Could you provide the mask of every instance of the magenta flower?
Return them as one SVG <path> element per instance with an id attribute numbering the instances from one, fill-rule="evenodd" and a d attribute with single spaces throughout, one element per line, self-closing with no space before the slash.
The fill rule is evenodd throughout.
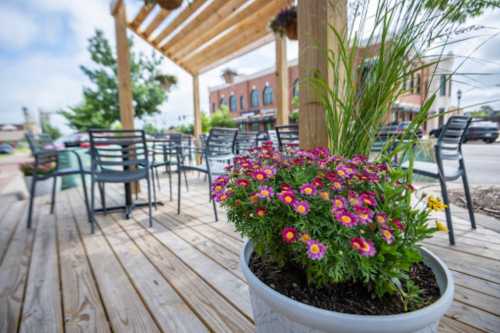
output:
<path id="1" fill-rule="evenodd" d="M 344 226 L 350 228 L 351 228 L 357 225 L 358 221 L 357 222 L 357 217 L 346 209 L 339 209 L 335 211 L 334 212 L 336 220 Z"/>
<path id="2" fill-rule="evenodd" d="M 284 183 L 282 183 L 280 187 L 282 191 L 292 191 L 292 187 L 288 184 Z"/>
<path id="3" fill-rule="evenodd" d="M 225 185 L 221 183 L 215 183 L 213 184 L 212 185 L 212 193 L 220 193 L 220 192 L 224 191 L 225 187 Z"/>
<path id="4" fill-rule="evenodd" d="M 294 201 L 292 205 L 294 209 L 298 214 L 303 215 L 307 215 L 309 212 L 310 208 L 310 204 L 306 201 Z"/>
<path id="5" fill-rule="evenodd" d="M 277 170 L 276 168 L 271 166 L 267 166 L 262 169 L 262 171 L 266 174 L 267 178 L 271 178 L 276 174 Z"/>
<path id="6" fill-rule="evenodd" d="M 379 225 L 383 225 L 387 223 L 388 219 L 388 217 L 386 213 L 384 212 L 377 212 L 375 215 L 374 219 Z"/>
<path id="7" fill-rule="evenodd" d="M 353 176 L 355 172 L 353 168 L 345 165 L 340 165 L 336 167 L 336 174 L 342 178 L 350 178 Z"/>
<path id="8" fill-rule="evenodd" d="M 307 184 L 303 184 L 300 188 L 300 193 L 302 193 L 304 195 L 311 196 L 316 194 L 317 192 L 317 191 L 316 187 L 309 183 L 305 183 Z"/>
<path id="9" fill-rule="evenodd" d="M 247 187 L 251 184 L 250 183 L 247 179 L 241 178 L 239 179 L 237 179 L 236 184 L 241 187 Z"/>
<path id="10" fill-rule="evenodd" d="M 332 201 L 332 210 L 344 209 L 347 208 L 348 203 L 345 197 L 338 195 L 334 197 Z"/>
<path id="11" fill-rule="evenodd" d="M 355 207 L 362 206 L 363 204 L 360 197 L 357 193 L 353 191 L 349 191 L 348 194 L 348 200 L 351 205 L 351 206 Z"/>
<path id="12" fill-rule="evenodd" d="M 252 173 L 252 177 L 256 180 L 260 182 L 261 182 L 265 181 L 267 177 L 266 173 L 262 170 L 256 170 Z"/>
<path id="13" fill-rule="evenodd" d="M 354 210 L 355 214 L 357 215 L 358 219 L 361 224 L 369 224 L 367 223 L 373 222 L 372 221 L 374 214 L 372 210 L 368 208 L 364 207 L 355 207 Z"/>
<path id="14" fill-rule="evenodd" d="M 290 244 L 296 241 L 297 239 L 297 229 L 294 227 L 286 227 L 282 230 L 281 234 L 282 238 L 285 243 Z"/>
<path id="15" fill-rule="evenodd" d="M 322 180 L 318 177 L 316 177 L 312 180 L 311 184 L 315 187 L 318 188 L 318 187 L 320 188 L 324 186 L 324 184 Z"/>
<path id="16" fill-rule="evenodd" d="M 292 205 L 295 200 L 295 196 L 293 192 L 291 191 L 284 191 L 278 194 L 278 199 L 286 205 Z"/>
<path id="17" fill-rule="evenodd" d="M 356 250 L 361 256 L 365 256 L 369 257 L 377 255 L 376 254 L 376 249 L 373 242 L 362 237 L 356 237 L 351 239 L 351 245 L 352 249 Z"/>
<path id="18" fill-rule="evenodd" d="M 267 210 L 266 209 L 261 207 L 262 208 L 257 208 L 256 211 L 256 215 L 261 218 L 266 216 L 267 212 Z"/>
<path id="19" fill-rule="evenodd" d="M 394 235 L 392 231 L 388 228 L 381 228 L 380 233 L 382 237 L 387 244 L 389 244 L 393 243 L 394 239 Z"/>
<path id="20" fill-rule="evenodd" d="M 371 207 L 375 207 L 377 204 L 375 197 L 372 194 L 368 193 L 363 193 L 359 196 L 359 200 L 366 206 Z"/>
<path id="21" fill-rule="evenodd" d="M 215 195 L 213 197 L 215 201 L 215 202 L 222 203 L 226 201 L 230 196 L 233 193 L 229 191 L 225 191 L 227 192 L 221 192 L 215 193 Z"/>
<path id="22" fill-rule="evenodd" d="M 256 194 L 260 199 L 270 199 L 274 194 L 273 190 L 271 186 L 259 186 L 258 191 Z"/>
<path id="23" fill-rule="evenodd" d="M 310 259 L 315 260 L 319 260 L 323 258 L 326 253 L 327 247 L 319 241 L 310 239 L 312 240 L 307 241 L 307 254 Z"/>
<path id="24" fill-rule="evenodd" d="M 229 182 L 229 177 L 225 175 L 221 176 L 219 176 L 215 179 L 214 183 L 216 184 L 220 184 L 224 186 Z"/>
<path id="25" fill-rule="evenodd" d="M 404 226 L 399 219 L 394 219 L 393 221 L 392 219 L 392 224 L 394 224 L 394 225 L 398 230 L 403 231 L 404 231 Z"/>

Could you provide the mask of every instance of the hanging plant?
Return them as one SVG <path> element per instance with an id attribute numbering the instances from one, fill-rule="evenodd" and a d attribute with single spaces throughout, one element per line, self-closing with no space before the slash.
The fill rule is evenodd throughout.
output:
<path id="1" fill-rule="evenodd" d="M 226 83 L 230 84 L 234 82 L 234 78 L 239 74 L 237 72 L 231 69 L 228 68 L 224 70 L 223 69 L 222 76 Z"/>
<path id="2" fill-rule="evenodd" d="M 147 4 L 150 4 L 157 3 L 162 9 L 169 10 L 169 11 L 174 10 L 178 8 L 182 5 L 183 1 L 184 0 L 145 0 L 146 5 Z"/>
<path id="3" fill-rule="evenodd" d="M 297 9 L 295 5 L 291 7 L 283 10 L 271 21 L 270 26 L 271 30 L 275 33 L 282 35 L 287 35 L 288 38 L 292 40 L 298 40 L 297 21 Z"/>
<path id="4" fill-rule="evenodd" d="M 170 91 L 171 88 L 176 85 L 178 81 L 176 76 L 167 74 L 159 74 L 155 76 L 155 80 L 159 82 L 160 86 L 166 91 Z"/>

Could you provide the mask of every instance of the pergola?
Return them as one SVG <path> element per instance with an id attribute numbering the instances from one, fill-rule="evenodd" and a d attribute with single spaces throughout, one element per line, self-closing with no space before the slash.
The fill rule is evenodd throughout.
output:
<path id="1" fill-rule="evenodd" d="M 277 111 L 277 123 L 281 125 L 288 123 L 288 77 L 286 37 L 274 35 L 268 27 L 269 23 L 278 12 L 292 4 L 294 0 L 195 0 L 181 9 L 170 11 L 161 8 L 154 10 L 158 5 L 154 3 L 144 4 L 134 18 L 127 20 L 125 0 L 113 0 L 111 6 L 111 12 L 115 19 L 121 120 L 124 128 L 133 128 L 133 111 L 127 36 L 127 28 L 129 29 L 163 55 L 193 76 L 194 132 L 196 139 L 201 133 L 201 119 L 199 81 L 200 74 L 273 41 L 276 45 Z M 299 30 L 299 67 L 300 77 L 305 77 L 313 73 L 329 78 L 327 59 L 323 51 L 333 46 L 334 38 L 328 24 L 343 27 L 346 21 L 346 0 L 338 1 L 334 5 L 328 0 L 298 0 Z M 300 92 L 301 111 L 300 120 L 301 131 L 300 138 L 304 147 L 326 145 L 326 131 L 323 113 L 310 88 L 304 87 Z"/>

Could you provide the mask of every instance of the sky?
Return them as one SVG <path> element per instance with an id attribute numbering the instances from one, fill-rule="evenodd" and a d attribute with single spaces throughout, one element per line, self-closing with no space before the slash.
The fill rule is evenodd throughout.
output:
<path id="1" fill-rule="evenodd" d="M 82 64 L 90 65 L 86 40 L 93 35 L 95 29 L 102 29 L 114 47 L 114 28 L 109 6 L 111 0 L 1 0 L 0 8 L 0 123 L 19 123 L 23 121 L 22 106 L 28 107 L 34 117 L 38 117 L 38 110 L 56 111 L 71 105 L 77 105 L 82 99 L 82 88 L 89 83 L 78 67 Z M 462 90 L 462 107 L 500 99 L 500 10 L 491 10 L 480 17 L 466 22 L 467 26 L 477 25 L 483 28 L 465 35 L 477 37 L 464 43 L 456 44 L 448 50 L 457 56 L 455 63 L 459 73 L 488 73 L 488 75 L 456 75 L 452 98 L 456 102 L 456 90 Z M 192 121 L 192 82 L 190 76 L 167 59 L 162 66 L 165 72 L 176 75 L 179 80 L 178 86 L 169 95 L 168 101 L 161 106 L 161 114 L 150 120 L 164 127 L 178 124 L 180 115 L 187 122 Z M 202 110 L 208 110 L 208 87 L 224 83 L 220 76 L 223 68 L 230 67 L 243 74 L 251 74 L 274 65 L 274 45 L 270 44 L 203 74 L 200 78 Z M 129 20 L 133 17 L 141 5 L 141 0 L 126 0 Z M 136 51 L 151 55 L 152 49 L 139 38 L 134 38 Z M 70 131 L 61 116 L 51 116 L 51 122 L 66 132 Z M 288 59 L 297 58 L 297 42 L 288 42 Z M 500 101 L 489 104 L 500 110 Z M 463 64 L 463 56 L 471 57 Z"/>

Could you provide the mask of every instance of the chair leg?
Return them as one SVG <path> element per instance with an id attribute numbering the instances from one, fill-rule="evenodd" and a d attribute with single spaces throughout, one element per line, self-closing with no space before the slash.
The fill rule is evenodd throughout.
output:
<path id="1" fill-rule="evenodd" d="M 94 233 L 95 223 L 95 181 L 93 178 L 91 181 L 91 216 L 92 226 L 91 224 L 92 233 Z"/>
<path id="2" fill-rule="evenodd" d="M 216 222 L 218 222 L 218 215 L 217 208 L 215 200 L 212 200 L 213 207 L 215 219 Z"/>
<path id="3" fill-rule="evenodd" d="M 154 174 L 154 167 L 152 167 L 150 171 L 151 171 L 150 177 L 151 177 L 153 191 L 153 195 L 154 207 L 156 211 L 157 209 L 157 201 L 156 184 Z"/>
<path id="4" fill-rule="evenodd" d="M 168 175 L 169 187 L 170 201 L 174 200 L 173 199 L 172 196 L 173 198 L 172 180 L 172 168 L 170 164 L 169 163 L 168 170 Z"/>
<path id="5" fill-rule="evenodd" d="M 51 198 L 51 203 L 50 214 L 54 214 L 55 203 L 56 197 L 57 179 L 57 177 L 53 177 L 53 182 Z"/>
<path id="6" fill-rule="evenodd" d="M 105 189 L 105 183 L 99 183 L 98 185 L 100 193 L 101 203 L 102 209 L 103 207 L 103 211 L 105 214 L 107 213 L 106 208 Z"/>
<path id="7" fill-rule="evenodd" d="M 87 214 L 89 223 L 91 224 L 91 232 L 94 233 L 94 226 L 92 222 L 92 217 L 89 206 L 89 202 L 87 188 L 85 177 L 84 173 L 80 173 L 82 184 L 84 194 L 84 198 Z"/>
<path id="8" fill-rule="evenodd" d="M 186 189 L 187 193 L 189 191 L 188 182 L 187 175 L 187 171 L 184 171 L 184 176 Z"/>
<path id="9" fill-rule="evenodd" d="M 466 200 L 469 216 L 472 229 L 476 229 L 476 224 L 474 211 L 469 186 L 467 175 L 465 169 L 463 169 L 462 178 Z"/>
<path id="10" fill-rule="evenodd" d="M 181 205 L 181 177 L 182 177 L 181 173 L 182 173 L 179 167 L 178 167 L 177 171 L 178 177 L 178 207 L 177 211 L 178 215 L 180 215 Z"/>
<path id="11" fill-rule="evenodd" d="M 445 180 L 441 177 L 439 177 L 440 185 L 444 204 L 446 205 L 445 212 L 446 217 L 446 221 L 448 229 L 449 237 L 449 241 L 450 245 L 455 245 L 454 233 L 453 228 L 451 212 L 450 208 L 450 204 Z"/>
<path id="12" fill-rule="evenodd" d="M 30 198 L 28 215 L 27 226 L 28 229 L 31 228 L 32 222 L 32 217 L 34 201 L 35 200 L 36 182 L 35 177 L 32 177 L 32 182 L 30 188 Z"/>
<path id="13" fill-rule="evenodd" d="M 151 190 L 151 182 L 149 174 L 148 174 L 146 179 L 147 183 L 148 193 L 148 204 L 149 222 L 149 226 L 150 228 L 153 227 L 152 210 Z"/>
<path id="14" fill-rule="evenodd" d="M 159 172 L 157 168 L 155 168 L 156 179 L 157 181 L 159 191 L 161 191 L 161 186 L 160 181 Z M 152 176 L 154 177 L 154 173 Z"/>

